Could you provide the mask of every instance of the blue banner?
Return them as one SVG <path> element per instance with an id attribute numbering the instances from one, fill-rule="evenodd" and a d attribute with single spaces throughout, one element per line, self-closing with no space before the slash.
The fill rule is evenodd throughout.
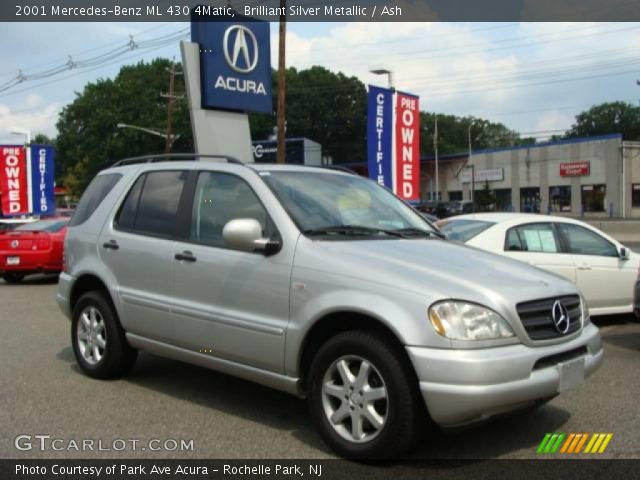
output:
<path id="1" fill-rule="evenodd" d="M 31 166 L 30 193 L 32 201 L 32 214 L 37 215 L 55 215 L 54 174 L 54 148 L 49 145 L 31 145 Z"/>
<path id="2" fill-rule="evenodd" d="M 271 113 L 273 109 L 272 98 L 272 75 L 270 53 L 270 27 L 268 22 L 258 21 L 251 18 L 236 15 L 237 21 L 206 21 L 204 17 L 199 17 L 193 12 L 191 26 L 192 42 L 200 44 L 200 63 L 202 108 L 207 108 L 248 112 L 258 112 Z"/>
<path id="3" fill-rule="evenodd" d="M 392 144 L 393 126 L 393 92 L 392 90 L 369 85 L 368 98 L 367 133 L 368 168 L 369 177 L 381 185 L 393 190 L 392 166 L 393 158 Z"/>

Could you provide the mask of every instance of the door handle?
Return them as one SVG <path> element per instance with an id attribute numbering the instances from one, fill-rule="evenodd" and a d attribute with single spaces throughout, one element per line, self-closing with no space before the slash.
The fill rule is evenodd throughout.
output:
<path id="1" fill-rule="evenodd" d="M 185 251 L 181 253 L 176 253 L 174 257 L 177 260 L 189 262 L 196 262 L 196 257 L 189 251 Z"/>
<path id="2" fill-rule="evenodd" d="M 578 270 L 591 270 L 591 266 L 587 264 L 582 264 L 577 267 Z"/>
<path id="3" fill-rule="evenodd" d="M 114 250 L 118 250 L 119 248 L 119 246 L 115 240 L 111 240 L 108 242 L 103 243 L 103 248 L 108 249 Z"/>

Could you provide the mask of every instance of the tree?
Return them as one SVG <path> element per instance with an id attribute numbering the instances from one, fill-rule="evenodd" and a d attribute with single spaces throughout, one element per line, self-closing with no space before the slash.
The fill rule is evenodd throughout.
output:
<path id="1" fill-rule="evenodd" d="M 492 189 L 491 191 L 488 181 L 485 181 L 483 189 L 475 193 L 476 198 L 476 202 L 481 212 L 482 211 L 489 211 L 495 209 L 496 197 L 495 193 Z"/>
<path id="2" fill-rule="evenodd" d="M 615 133 L 621 133 L 624 140 L 636 141 L 640 139 L 640 108 L 625 102 L 609 102 L 594 106 L 589 109 L 578 114 L 572 127 L 566 134 L 567 138 L 599 135 Z"/>
<path id="3" fill-rule="evenodd" d="M 468 151 L 469 145 L 469 125 L 471 125 L 471 136 L 472 150 L 476 150 L 505 147 L 535 143 L 535 139 L 521 139 L 518 133 L 510 129 L 503 124 L 492 122 L 488 120 L 470 116 L 464 117 L 442 114 L 437 114 L 438 128 L 438 146 L 439 154 L 463 153 Z M 428 156 L 434 156 L 433 134 L 435 127 L 435 115 L 427 112 L 421 112 L 421 154 Z"/>
<path id="4" fill-rule="evenodd" d="M 63 109 L 58 120 L 57 156 L 59 163 L 57 167 L 58 181 L 71 188 L 74 194 L 79 194 L 98 171 L 125 157 L 164 152 L 164 138 L 131 129 L 118 129 L 117 124 L 122 123 L 146 127 L 164 132 L 167 120 L 167 101 L 159 95 L 168 88 L 170 60 L 157 59 L 149 63 L 140 63 L 123 67 L 114 79 L 101 79 L 86 85 L 83 91 L 77 95 L 74 101 Z M 173 151 L 193 151 L 191 128 L 186 102 L 179 101 L 174 104 L 173 133 L 181 135 L 179 141 L 174 144 Z"/>
<path id="5" fill-rule="evenodd" d="M 287 103 L 286 136 L 290 138 L 295 137 L 307 137 L 321 144 L 324 155 L 330 155 L 336 163 L 341 163 L 365 160 L 367 101 L 367 95 L 365 85 L 355 77 L 349 77 L 340 72 L 336 73 L 319 66 L 315 66 L 308 69 L 299 71 L 290 67 L 286 72 L 287 94 Z M 251 136 L 257 140 L 266 138 L 272 134 L 276 123 L 276 115 L 250 114 Z M 274 113 L 277 103 L 277 77 L 274 72 L 273 78 L 274 104 Z"/>

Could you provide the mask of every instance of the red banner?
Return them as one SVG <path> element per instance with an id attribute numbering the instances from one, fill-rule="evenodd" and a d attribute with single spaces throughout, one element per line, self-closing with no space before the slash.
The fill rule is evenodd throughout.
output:
<path id="1" fill-rule="evenodd" d="M 560 165 L 560 176 L 564 177 L 569 176 L 586 176 L 590 175 L 590 161 L 581 161 L 580 162 L 562 163 Z"/>
<path id="2" fill-rule="evenodd" d="M 419 97 L 398 93 L 396 93 L 395 145 L 395 193 L 401 198 L 408 201 L 418 201 L 420 197 L 419 187 L 420 175 L 420 146 L 419 115 Z"/>
<path id="3" fill-rule="evenodd" d="M 2 199 L 2 212 L 4 216 L 28 214 L 28 194 L 27 171 L 26 153 L 24 147 L 16 146 L 5 146 L 0 148 L 0 192 Z"/>

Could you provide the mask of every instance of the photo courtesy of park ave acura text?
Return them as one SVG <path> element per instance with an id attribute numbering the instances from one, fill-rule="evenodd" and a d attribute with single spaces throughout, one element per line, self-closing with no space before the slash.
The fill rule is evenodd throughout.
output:
<path id="1" fill-rule="evenodd" d="M 640 462 L 640 0 L 484 0 L 177 0 L 17 0 L 0 4 L 0 440 L 0 479 L 325 478 L 345 480 L 511 478 L 636 479 Z"/>

